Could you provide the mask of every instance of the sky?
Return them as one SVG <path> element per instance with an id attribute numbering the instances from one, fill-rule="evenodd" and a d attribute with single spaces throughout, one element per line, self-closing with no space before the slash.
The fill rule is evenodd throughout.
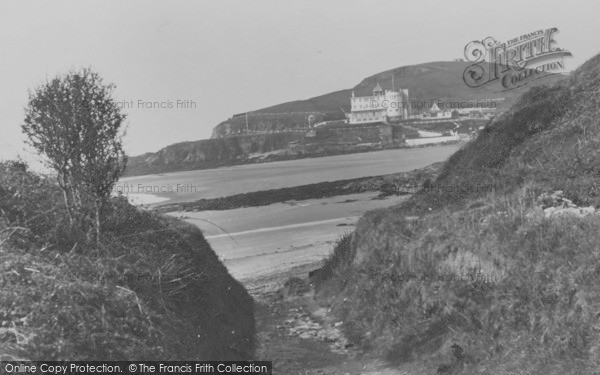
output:
<path id="1" fill-rule="evenodd" d="M 466 44 L 489 36 L 504 41 L 541 29 L 558 27 L 557 44 L 574 55 L 566 61 L 568 70 L 574 69 L 600 51 L 597 39 L 600 34 L 600 2 L 596 0 L 546 1 L 479 1 L 297 0 L 210 1 L 102 0 L 73 1 L 57 0 L 1 0 L 0 5 L 0 159 L 14 158 L 18 155 L 28 161 L 38 157 L 24 145 L 21 129 L 29 91 L 47 80 L 73 69 L 90 67 L 118 87 L 113 94 L 128 115 L 125 148 L 130 156 L 155 151 L 172 143 L 210 138 L 213 126 L 235 114 L 293 100 L 304 99 L 354 86 L 367 76 L 400 66 L 461 58 Z"/>

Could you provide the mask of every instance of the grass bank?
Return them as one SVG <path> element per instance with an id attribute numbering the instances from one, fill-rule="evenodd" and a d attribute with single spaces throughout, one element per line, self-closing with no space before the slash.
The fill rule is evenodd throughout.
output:
<path id="1" fill-rule="evenodd" d="M 112 200 L 103 216 L 104 235 L 98 248 L 87 245 L 86 233 L 82 233 L 68 223 L 60 192 L 53 182 L 29 172 L 24 164 L 12 162 L 0 163 L 0 360 L 172 360 L 247 359 L 252 357 L 254 348 L 254 324 L 253 301 L 242 286 L 229 275 L 197 228 L 180 221 L 151 212 L 138 210 L 121 198 Z"/>
<path id="2" fill-rule="evenodd" d="M 600 215 L 546 216 L 540 198 L 545 193 L 561 190 L 577 206 L 600 206 L 600 166 L 600 56 L 595 56 L 567 79 L 552 87 L 537 87 L 525 93 L 510 111 L 495 121 L 447 161 L 432 186 L 450 187 L 413 195 L 407 202 L 396 207 L 368 212 L 359 222 L 355 232 L 340 240 L 330 259 L 316 275 L 320 297 L 343 321 L 346 334 L 365 349 L 384 356 L 393 363 L 421 362 L 433 372 L 451 374 L 522 374 L 593 374 L 600 366 L 600 332 L 598 325 L 600 298 L 600 250 Z M 474 186 L 489 186 L 493 189 L 469 189 Z"/>

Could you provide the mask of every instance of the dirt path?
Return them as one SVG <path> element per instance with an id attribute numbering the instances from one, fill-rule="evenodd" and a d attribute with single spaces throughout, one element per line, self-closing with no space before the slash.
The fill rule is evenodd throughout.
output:
<path id="1" fill-rule="evenodd" d="M 325 307 L 320 305 L 314 297 L 314 291 L 308 285 L 307 275 L 309 270 L 315 269 L 319 264 L 310 264 L 295 268 L 290 272 L 257 279 L 243 281 L 255 299 L 258 343 L 257 358 L 272 361 L 274 375 L 406 375 L 431 374 L 425 369 L 412 366 L 401 368 L 393 368 L 382 360 L 369 356 L 364 353 L 345 337 L 342 331 L 342 323 L 337 321 Z M 285 283 L 292 276 L 302 278 L 305 284 L 299 284 L 299 292 L 295 293 L 288 288 L 283 288 Z"/>

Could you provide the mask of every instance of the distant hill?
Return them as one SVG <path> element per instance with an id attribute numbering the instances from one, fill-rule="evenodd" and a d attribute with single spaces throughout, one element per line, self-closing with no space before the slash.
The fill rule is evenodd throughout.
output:
<path id="1" fill-rule="evenodd" d="M 345 119 L 344 112 L 350 112 L 350 98 L 353 90 L 356 96 L 369 96 L 377 83 L 384 89 L 401 88 L 409 90 L 410 101 L 420 103 L 427 107 L 434 101 L 454 102 L 506 98 L 498 104 L 500 110 L 509 108 L 520 94 L 530 87 L 546 83 L 551 84 L 566 77 L 562 75 L 556 75 L 537 80 L 519 89 L 501 92 L 500 85 L 492 84 L 477 88 L 472 88 L 463 83 L 463 73 L 470 63 L 464 62 L 433 62 L 417 65 L 401 67 L 376 74 L 366 78 L 353 88 L 333 92 L 305 100 L 292 101 L 245 113 L 232 115 L 232 118 L 222 122 L 214 128 L 211 139 L 172 144 L 156 152 L 152 152 L 129 158 L 127 174 L 132 175 L 210 168 L 246 161 L 251 154 L 278 153 L 293 157 L 297 157 L 345 152 L 350 150 L 337 150 L 335 144 L 374 142 L 363 137 L 346 137 L 341 131 L 326 139 L 335 150 L 319 147 L 309 147 L 298 152 L 289 150 L 290 145 L 298 142 L 307 143 L 314 141 L 322 143 L 323 139 L 304 140 L 304 130 L 319 122 Z M 251 132 L 259 132 L 248 136 L 244 134 L 247 126 Z M 300 132 L 283 132 L 293 129 Z M 241 136 L 231 137 L 241 132 Z"/>
<path id="2" fill-rule="evenodd" d="M 401 67 L 378 73 L 368 77 L 352 88 L 333 92 L 313 98 L 288 102 L 253 111 L 248 112 L 248 129 L 255 131 L 278 131 L 290 128 L 300 128 L 309 126 L 309 116 L 313 115 L 312 122 L 341 119 L 345 118 L 344 111 L 350 112 L 350 98 L 353 90 L 356 96 L 369 96 L 377 83 L 385 90 L 398 89 L 408 89 L 410 101 L 422 102 L 426 107 L 428 102 L 439 100 L 449 102 L 505 98 L 498 108 L 507 109 L 513 104 L 515 99 L 530 87 L 553 83 L 564 78 L 566 75 L 555 75 L 536 80 L 517 89 L 502 92 L 502 88 L 497 82 L 477 88 L 471 88 L 463 82 L 463 72 L 472 63 L 456 61 L 450 62 L 441 61 Z M 246 116 L 240 114 L 217 125 L 213 131 L 212 138 L 230 135 L 246 129 Z"/>

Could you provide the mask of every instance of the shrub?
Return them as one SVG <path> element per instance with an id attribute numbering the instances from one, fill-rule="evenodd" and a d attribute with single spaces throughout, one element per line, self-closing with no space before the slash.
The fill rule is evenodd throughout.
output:
<path id="1" fill-rule="evenodd" d="M 28 104 L 25 110 L 25 118 L 21 129 L 27 137 L 28 144 L 45 157 L 45 163 L 55 171 L 69 219 L 70 225 L 78 225 L 85 231 L 94 229 L 95 241 L 99 245 L 101 232 L 101 214 L 103 206 L 110 196 L 113 186 L 125 169 L 126 159 L 122 146 L 122 124 L 126 118 L 121 109 L 112 98 L 114 84 L 104 84 L 100 76 L 89 69 L 81 69 L 55 78 L 38 87 L 30 94 Z"/>
<path id="2" fill-rule="evenodd" d="M 322 267 L 314 271 L 309 274 L 311 281 L 318 287 L 324 282 L 332 278 L 335 271 L 336 272 L 343 272 L 349 265 L 353 257 L 351 250 L 352 233 L 349 232 L 344 234 L 337 240 L 333 251 L 329 257 L 324 260 Z"/>

